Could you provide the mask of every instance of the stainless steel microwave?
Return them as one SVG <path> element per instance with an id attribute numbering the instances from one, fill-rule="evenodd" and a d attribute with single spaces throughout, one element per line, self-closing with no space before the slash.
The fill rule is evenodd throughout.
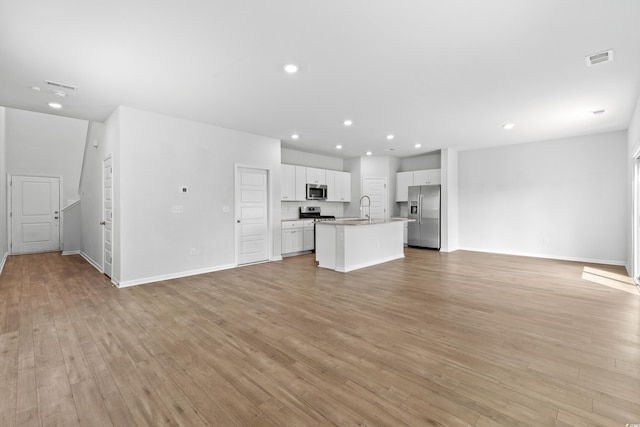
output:
<path id="1" fill-rule="evenodd" d="M 306 187 L 306 200 L 327 200 L 327 185 L 307 184 Z"/>

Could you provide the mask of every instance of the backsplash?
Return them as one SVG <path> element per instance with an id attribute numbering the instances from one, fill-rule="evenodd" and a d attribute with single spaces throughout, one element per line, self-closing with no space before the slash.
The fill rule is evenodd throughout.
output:
<path id="1" fill-rule="evenodd" d="M 299 208 L 302 206 L 321 206 L 321 215 L 332 215 L 336 217 L 344 217 L 344 207 L 345 203 L 335 202 L 306 201 L 308 202 L 281 202 L 281 220 L 295 219 L 299 218 Z"/>

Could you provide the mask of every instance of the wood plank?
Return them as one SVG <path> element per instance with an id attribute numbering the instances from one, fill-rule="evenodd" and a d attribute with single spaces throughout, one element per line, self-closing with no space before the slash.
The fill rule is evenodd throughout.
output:
<path id="1" fill-rule="evenodd" d="M 406 248 L 406 258 L 346 274 L 317 268 L 312 255 L 119 290 L 80 257 L 52 253 L 8 257 L 0 282 L 0 424 L 11 426 L 84 425 L 118 426 L 159 425 L 285 425 L 318 426 L 365 425 L 581 426 L 632 424 L 640 410 L 640 325 L 635 322 L 640 296 L 631 292 L 621 267 L 460 251 L 447 253 Z"/>

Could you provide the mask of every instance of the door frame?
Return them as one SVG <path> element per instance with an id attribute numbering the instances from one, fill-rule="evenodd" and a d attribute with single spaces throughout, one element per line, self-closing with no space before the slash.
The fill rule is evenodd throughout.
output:
<path id="1" fill-rule="evenodd" d="M 267 262 L 273 260 L 273 211 L 272 213 L 273 184 L 272 179 L 273 175 L 271 167 L 263 166 L 236 163 L 234 165 L 234 208 L 233 217 L 234 225 L 235 267 L 239 266 L 240 247 L 239 242 L 240 228 L 238 223 L 239 205 L 239 169 L 244 168 L 262 170 L 266 171 L 267 182 L 266 186 L 267 196 L 266 205 L 267 203 L 267 243 L 268 247 L 267 258 Z"/>
<path id="2" fill-rule="evenodd" d="M 392 215 L 390 215 L 389 196 L 389 180 L 387 177 L 373 176 L 366 176 L 362 178 L 361 189 L 361 197 L 366 194 L 365 191 L 365 181 L 371 179 L 379 179 L 384 181 L 385 189 L 384 213 L 384 218 L 387 219 Z"/>
<path id="3" fill-rule="evenodd" d="M 18 174 L 20 173 L 12 174 L 7 173 L 7 178 L 7 231 L 8 255 L 15 255 L 12 248 L 12 238 L 13 234 L 12 223 L 12 208 L 13 196 L 12 192 L 13 190 L 12 181 L 13 177 L 22 177 L 45 178 L 54 178 L 58 179 L 59 185 L 59 216 L 62 220 L 63 198 L 63 177 L 59 175 Z M 58 229 L 59 235 L 59 250 L 61 250 L 63 246 L 63 222 L 65 221 L 60 220 Z"/>
<path id="4" fill-rule="evenodd" d="M 111 276 L 107 276 L 113 284 L 117 285 L 118 282 L 114 279 L 114 266 L 113 259 L 115 259 L 115 231 L 114 229 L 115 217 L 114 213 L 115 209 L 115 199 L 114 195 L 115 181 L 114 174 L 112 171 L 111 178 L 112 179 L 111 188 L 112 215 L 111 222 L 111 240 L 112 246 L 111 251 L 112 255 L 111 270 Z M 101 164 L 101 208 L 99 217 L 99 221 L 104 221 L 105 203 L 105 174 L 104 165 L 107 160 L 111 160 L 111 168 L 114 169 L 114 156 L 110 153 L 103 158 Z M 100 272 L 105 275 L 105 238 L 106 228 L 102 225 L 98 225 L 101 229 L 101 255 L 102 255 Z"/>
<path id="5" fill-rule="evenodd" d="M 632 254 L 630 275 L 635 280 L 636 284 L 640 286 L 640 149 L 633 155 L 632 202 Z"/>

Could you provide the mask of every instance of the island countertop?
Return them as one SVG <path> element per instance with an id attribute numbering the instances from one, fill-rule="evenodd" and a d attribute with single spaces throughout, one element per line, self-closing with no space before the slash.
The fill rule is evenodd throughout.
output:
<path id="1" fill-rule="evenodd" d="M 326 221 L 317 223 L 323 225 L 336 225 L 359 226 L 382 224 L 400 222 L 412 222 L 416 220 L 402 217 L 393 217 L 391 218 L 377 218 L 369 219 L 351 218 L 347 218 L 337 219 L 333 221 Z"/>

